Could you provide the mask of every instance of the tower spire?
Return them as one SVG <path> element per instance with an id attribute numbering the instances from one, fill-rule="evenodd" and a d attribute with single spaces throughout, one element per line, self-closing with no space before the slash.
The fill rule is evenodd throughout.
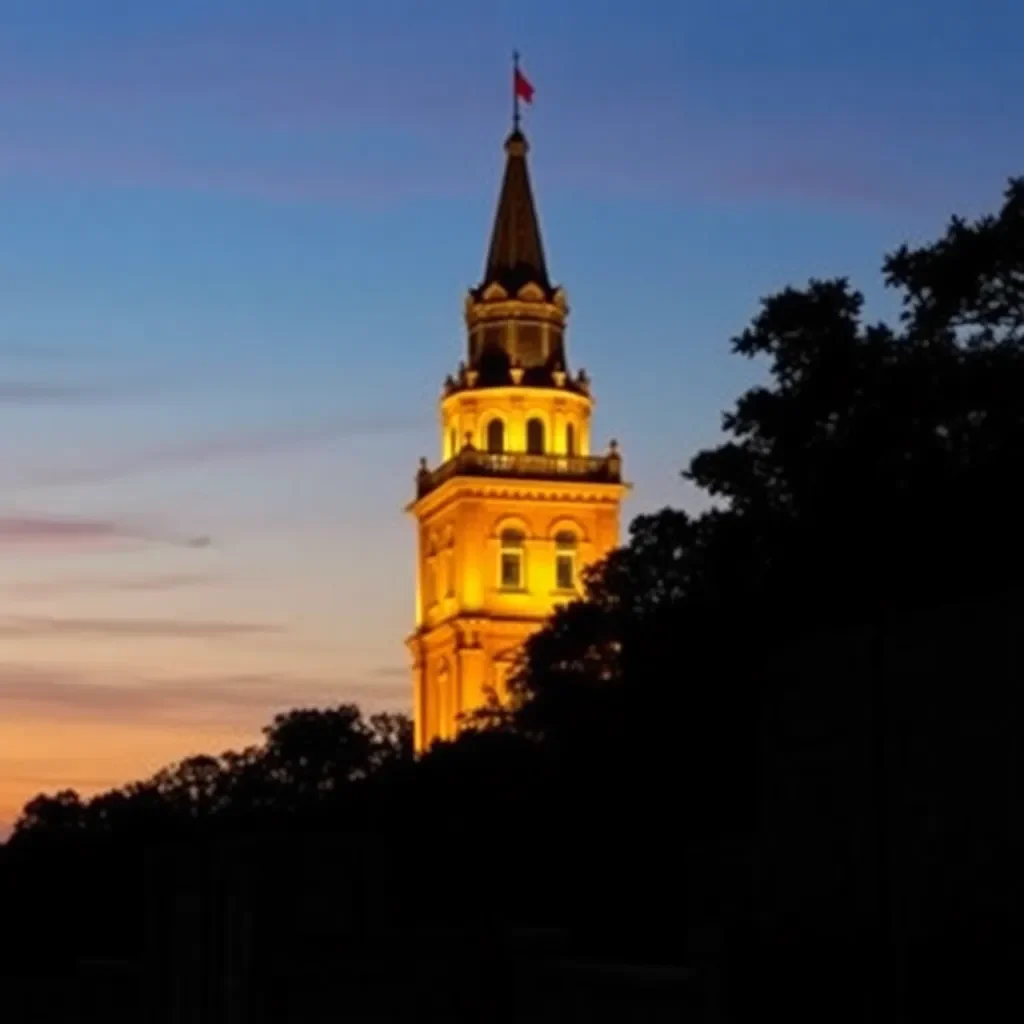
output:
<path id="1" fill-rule="evenodd" d="M 526 157 L 529 147 L 525 136 L 516 126 L 505 142 L 506 164 L 489 245 L 482 286 L 498 283 L 512 296 L 526 283 L 535 283 L 546 292 L 551 292 L 536 208 L 532 191 Z M 518 124 L 518 108 L 514 116 Z"/>
<path id="2" fill-rule="evenodd" d="M 464 385 L 473 388 L 513 385 L 575 389 L 579 381 L 568 382 L 564 336 L 569 306 L 564 288 L 553 285 L 549 277 L 527 162 L 528 142 L 519 125 L 519 100 L 530 103 L 534 89 L 520 71 L 516 54 L 513 59 L 513 129 L 504 142 L 506 161 L 481 282 L 469 291 L 465 307 L 469 373 Z"/>

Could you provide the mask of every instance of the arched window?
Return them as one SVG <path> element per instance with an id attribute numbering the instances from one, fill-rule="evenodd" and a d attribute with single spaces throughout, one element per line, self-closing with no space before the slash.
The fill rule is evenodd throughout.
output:
<path id="1" fill-rule="evenodd" d="M 429 542 L 424 567 L 423 590 L 424 605 L 428 610 L 435 605 L 439 597 L 438 588 L 438 562 L 436 537 L 432 537 Z"/>
<path id="2" fill-rule="evenodd" d="M 575 456 L 576 452 L 576 437 L 575 426 L 571 423 L 566 425 L 565 437 L 566 443 L 566 454 L 569 456 Z"/>
<path id="3" fill-rule="evenodd" d="M 520 590 L 525 589 L 525 568 L 524 564 L 525 546 L 525 535 L 519 529 L 506 529 L 501 533 L 500 542 L 500 585 L 502 589 L 511 590 Z"/>
<path id="4" fill-rule="evenodd" d="M 495 418 L 490 421 L 487 428 L 487 449 L 489 453 L 499 454 L 503 452 L 505 447 L 504 428 L 504 423 L 500 418 Z"/>
<path id="5" fill-rule="evenodd" d="M 434 601 L 439 602 L 448 596 L 449 586 L 448 572 L 451 564 L 448 556 L 450 552 L 442 551 L 434 559 L 434 571 L 435 575 L 434 582 Z"/>
<path id="6" fill-rule="evenodd" d="M 531 454 L 543 454 L 545 447 L 545 430 L 543 421 L 535 417 L 528 420 L 526 432 L 527 442 L 527 452 Z"/>
<path id="7" fill-rule="evenodd" d="M 455 427 L 450 428 L 449 443 L 450 448 L 449 453 L 449 457 L 454 457 L 458 452 L 457 435 L 457 431 Z"/>
<path id="8" fill-rule="evenodd" d="M 435 724 L 437 737 L 441 739 L 451 738 L 453 734 L 451 718 L 452 712 L 452 706 L 449 665 L 443 657 L 438 664 L 436 677 Z"/>
<path id="9" fill-rule="evenodd" d="M 577 581 L 577 543 L 576 536 L 569 530 L 558 532 L 555 537 L 555 546 L 556 550 L 555 565 L 556 589 L 562 591 L 575 590 Z"/>
<path id="10" fill-rule="evenodd" d="M 446 530 L 445 546 L 442 556 L 444 563 L 445 588 L 444 597 L 450 598 L 455 596 L 454 534 L 450 526 Z"/>

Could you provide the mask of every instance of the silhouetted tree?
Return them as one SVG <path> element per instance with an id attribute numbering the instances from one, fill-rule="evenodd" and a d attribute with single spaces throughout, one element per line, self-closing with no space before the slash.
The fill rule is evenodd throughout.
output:
<path id="1" fill-rule="evenodd" d="M 887 281 L 904 292 L 904 328 L 862 322 L 863 299 L 845 280 L 819 281 L 766 298 L 751 325 L 732 341 L 735 353 L 766 360 L 771 382 L 748 390 L 724 417 L 725 443 L 694 456 L 685 475 L 719 503 L 696 519 L 671 509 L 635 520 L 628 545 L 610 555 L 587 580 L 585 600 L 561 610 L 529 644 L 527 670 L 518 678 L 524 728 L 551 729 L 559 715 L 556 693 L 585 682 L 591 701 L 622 682 L 631 642 L 649 644 L 659 623 L 672 630 L 688 664 L 712 617 L 729 617 L 734 641 L 763 642 L 781 628 L 814 621 L 872 620 L 880 603 L 953 594 L 968 586 L 999 588 L 1020 580 L 1022 546 L 1016 542 L 1023 502 L 1011 467 L 1024 444 L 1024 181 L 1013 181 L 1000 214 L 969 224 L 954 219 L 943 239 L 919 250 L 903 247 L 885 261 Z"/>
<path id="2" fill-rule="evenodd" d="M 25 806 L 15 826 L 15 833 L 31 832 L 53 837 L 76 836 L 86 827 L 87 821 L 86 808 L 77 792 L 73 790 L 62 790 L 51 796 L 41 794 L 29 801 Z"/>
<path id="3" fill-rule="evenodd" d="M 844 280 L 819 281 L 766 298 L 750 326 L 732 341 L 735 353 L 765 361 L 770 380 L 742 395 L 724 419 L 725 442 L 692 458 L 685 475 L 716 501 L 697 518 L 671 509 L 635 521 L 629 542 L 588 576 L 584 599 L 563 609 L 527 645 L 525 665 L 514 680 L 517 728 L 558 752 L 571 779 L 589 781 L 601 801 L 581 815 L 588 843 L 637 876 L 669 885 L 685 865 L 705 873 L 713 917 L 750 883 L 738 873 L 711 880 L 738 850 L 737 865 L 759 849 L 797 855 L 816 829 L 822 850 L 852 828 L 867 845 L 859 857 L 874 894 L 899 851 L 917 848 L 940 818 L 953 836 L 975 812 L 934 775 L 907 774 L 905 750 L 948 761 L 956 748 L 970 760 L 962 769 L 991 808 L 985 848 L 991 863 L 1009 863 L 993 836 L 1020 835 L 1020 814 L 995 797 L 989 750 L 998 720 L 1020 721 L 1018 701 L 986 676 L 969 681 L 936 667 L 923 687 L 885 673 L 886 648 L 898 650 L 907 616 L 930 616 L 952 601 L 1006 601 L 1019 589 L 1024 551 L 1018 537 L 1024 504 L 1014 470 L 1024 439 L 1024 182 L 1014 181 L 999 215 L 968 224 L 955 219 L 939 242 L 914 250 L 904 247 L 885 260 L 886 281 L 903 292 L 904 318 L 896 325 L 864 323 L 862 296 Z M 808 772 L 831 780 L 836 800 L 826 815 L 808 802 L 801 813 L 810 831 L 792 834 L 774 791 L 809 801 Z M 821 926 L 855 933 L 858 921 L 828 922 L 831 903 L 815 899 L 833 868 L 824 858 L 799 882 Z M 958 919 L 981 898 L 981 874 L 959 877 Z M 946 701 L 947 689 L 989 686 L 986 701 Z M 851 869 L 843 879 L 854 907 L 862 880 Z M 801 759 L 792 743 L 813 736 L 814 760 Z M 659 870 L 647 871 L 637 851 L 662 853 Z M 600 842 L 603 835 L 629 833 L 633 849 Z M 861 664 L 860 693 L 846 685 L 850 664 Z M 934 884 L 954 884 L 946 863 Z M 811 920 L 795 918 L 809 942 Z M 680 899 L 694 913 L 692 886 Z M 819 667 L 816 679 L 808 674 L 811 651 Z M 710 847 L 716 862 L 695 863 Z M 873 811 L 862 821 L 861 798 Z"/>

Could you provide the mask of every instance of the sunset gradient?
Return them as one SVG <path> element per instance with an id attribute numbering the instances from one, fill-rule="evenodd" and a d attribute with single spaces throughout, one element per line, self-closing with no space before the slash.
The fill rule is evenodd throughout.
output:
<path id="1" fill-rule="evenodd" d="M 994 208 L 1007 176 L 1023 172 L 1024 10 L 1009 4 L 734 0 L 612 3 L 329 2 L 69 0 L 63 3 L 5 3 L 0 64 L 0 837 L 33 793 L 73 787 L 86 794 L 143 776 L 173 759 L 253 743 L 273 713 L 290 707 L 353 700 L 369 709 L 410 707 L 406 636 L 414 615 L 414 530 L 403 514 L 420 454 L 435 454 L 438 388 L 460 357 L 462 295 L 479 279 L 510 121 L 511 49 L 518 48 L 537 95 L 523 116 L 550 269 L 571 297 L 570 360 L 590 373 L 598 399 L 593 445 L 619 437 L 634 490 L 624 518 L 671 503 L 697 509 L 702 501 L 677 475 L 693 452 L 716 439 L 722 411 L 758 374 L 728 349 L 764 294 L 811 277 L 846 273 L 865 289 L 875 316 L 893 312 L 878 273 L 882 254 L 903 240 L 934 236 L 950 213 Z"/>

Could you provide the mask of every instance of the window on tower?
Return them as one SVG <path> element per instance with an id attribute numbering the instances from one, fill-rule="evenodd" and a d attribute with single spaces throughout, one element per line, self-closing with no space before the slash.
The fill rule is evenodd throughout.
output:
<path id="1" fill-rule="evenodd" d="M 486 352 L 491 352 L 502 349 L 505 331 L 501 326 L 488 326 L 483 329 L 483 342 L 482 349 Z"/>
<path id="2" fill-rule="evenodd" d="M 426 609 L 431 609 L 438 600 L 437 585 L 437 576 L 438 572 L 437 561 L 437 543 L 436 538 L 431 538 L 428 544 L 426 557 L 424 561 L 423 584 L 423 593 L 424 605 Z"/>
<path id="3" fill-rule="evenodd" d="M 447 572 L 449 563 L 446 557 L 447 552 L 443 552 L 435 558 L 433 564 L 434 578 L 433 582 L 434 598 L 435 603 L 441 601 L 447 594 L 448 587 Z"/>
<path id="4" fill-rule="evenodd" d="M 576 432 L 573 424 L 569 422 L 566 426 L 565 438 L 566 440 L 566 454 L 573 457 L 576 453 Z"/>
<path id="5" fill-rule="evenodd" d="M 446 531 L 444 556 L 446 585 L 445 598 L 451 598 L 455 596 L 455 587 L 454 532 L 450 525 Z"/>
<path id="6" fill-rule="evenodd" d="M 543 454 L 545 447 L 545 430 L 543 421 L 535 417 L 528 420 L 527 425 L 527 452 L 530 454 Z"/>
<path id="7" fill-rule="evenodd" d="M 490 421 L 487 428 L 487 451 L 493 454 L 499 454 L 505 451 L 505 436 L 504 423 L 500 418 L 495 418 Z"/>
<path id="8" fill-rule="evenodd" d="M 502 589 L 511 590 L 520 590 L 525 589 L 524 557 L 525 551 L 525 536 L 520 530 L 512 529 L 506 529 L 501 533 L 500 542 L 500 585 Z"/>
<path id="9" fill-rule="evenodd" d="M 548 335 L 547 358 L 553 358 L 557 362 L 564 364 L 563 343 L 562 331 L 553 325 L 548 327 Z"/>
<path id="10" fill-rule="evenodd" d="M 567 591 L 576 590 L 577 568 L 577 541 L 575 535 L 569 531 L 560 531 L 555 538 L 556 555 L 555 562 L 556 590 Z"/>
<path id="11" fill-rule="evenodd" d="M 541 328 L 539 324 L 525 323 L 519 323 L 517 333 L 517 352 L 520 363 L 525 367 L 533 367 L 539 365 L 543 360 Z"/>

